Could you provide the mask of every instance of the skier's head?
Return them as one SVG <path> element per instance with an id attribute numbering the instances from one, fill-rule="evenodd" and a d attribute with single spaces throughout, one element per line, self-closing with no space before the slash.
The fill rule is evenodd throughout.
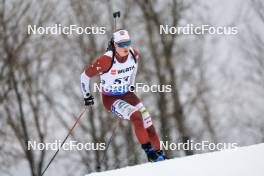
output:
<path id="1" fill-rule="evenodd" d="M 118 54 L 122 57 L 127 56 L 129 53 L 129 49 L 131 42 L 129 35 L 127 30 L 121 29 L 117 30 L 117 31 L 113 33 L 113 37 L 115 49 Z"/>

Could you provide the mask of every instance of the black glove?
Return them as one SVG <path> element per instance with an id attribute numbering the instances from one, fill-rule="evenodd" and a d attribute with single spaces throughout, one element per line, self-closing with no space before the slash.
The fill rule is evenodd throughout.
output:
<path id="1" fill-rule="evenodd" d="M 134 92 L 135 90 L 135 86 L 134 85 L 130 85 L 129 90 L 130 88 L 130 92 Z"/>
<path id="2" fill-rule="evenodd" d="M 85 106 L 89 106 L 94 104 L 94 98 L 91 94 L 87 93 L 86 96 L 86 98 L 84 98 L 84 102 Z"/>

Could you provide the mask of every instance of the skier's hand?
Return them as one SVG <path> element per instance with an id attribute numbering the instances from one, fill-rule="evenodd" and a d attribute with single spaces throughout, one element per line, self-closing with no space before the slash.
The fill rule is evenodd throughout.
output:
<path id="1" fill-rule="evenodd" d="M 133 85 L 130 86 L 130 91 L 133 92 L 135 91 L 135 86 Z"/>
<path id="2" fill-rule="evenodd" d="M 89 93 L 87 93 L 85 99 L 84 97 L 84 102 L 85 106 L 89 106 L 94 104 L 94 97 Z"/>

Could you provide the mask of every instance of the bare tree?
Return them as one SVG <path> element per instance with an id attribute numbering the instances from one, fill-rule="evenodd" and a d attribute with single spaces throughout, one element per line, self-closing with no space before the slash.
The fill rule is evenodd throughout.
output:
<path id="1" fill-rule="evenodd" d="M 28 149 L 28 142 L 34 140 L 41 142 L 45 141 L 47 122 L 46 118 L 41 118 L 45 111 L 41 111 L 44 103 L 42 98 L 46 95 L 41 86 L 43 83 L 40 75 L 43 74 L 42 57 L 43 52 L 40 50 L 35 50 L 34 60 L 28 53 L 30 50 L 31 35 L 26 32 L 28 23 L 31 23 L 39 25 L 48 18 L 50 14 L 45 14 L 39 19 L 33 19 L 32 16 L 36 16 L 36 13 L 41 13 L 43 9 L 48 13 L 45 3 L 41 3 L 39 12 L 33 11 L 34 2 L 27 1 L 7 2 L 3 0 L 1 3 L 1 13 L 0 17 L 1 27 L 1 57 L 3 57 L 1 60 L 1 82 L 3 82 L 3 89 L 1 89 L 1 102 L 4 107 L 0 109 L 6 121 L 12 133 L 8 134 L 8 138 L 10 138 L 14 135 L 13 143 L 18 144 L 21 148 L 25 158 L 28 162 L 30 171 L 32 176 L 40 175 L 42 169 L 45 156 L 45 150 L 39 152 Z M 19 152 L 15 154 L 19 157 Z"/>
<path id="2" fill-rule="evenodd" d="M 244 26 L 247 30 L 241 34 L 239 42 L 241 41 L 240 48 L 245 55 L 244 61 L 246 61 L 243 67 L 247 70 L 245 79 L 247 83 L 253 85 L 254 93 L 258 100 L 264 100 L 263 87 L 264 89 L 264 59 L 263 55 L 264 49 L 263 47 L 264 43 L 264 39 L 262 31 L 256 26 L 264 27 L 264 15 L 263 8 L 264 10 L 264 5 L 263 1 L 257 0 L 252 0 L 249 4 L 249 10 L 253 10 L 253 14 L 258 23 L 254 23 L 246 19 L 248 18 L 247 13 L 244 17 L 244 20 L 247 20 L 247 22 Z M 251 128 L 259 129 L 262 134 L 262 141 L 263 143 L 264 135 L 263 137 L 264 130 L 263 125 L 264 121 L 260 118 L 256 118 L 256 121 L 249 120 L 246 125 Z M 258 108 L 261 112 L 261 107 L 256 106 L 253 108 Z M 258 117 L 261 117 L 262 112 Z"/>
<path id="3" fill-rule="evenodd" d="M 172 87 L 172 92 L 173 112 L 171 117 L 175 120 L 181 141 L 184 142 L 190 140 L 190 135 L 189 131 L 186 126 L 185 121 L 184 112 L 182 104 L 180 100 L 179 92 L 177 84 L 177 79 L 175 67 L 173 63 L 174 56 L 173 51 L 175 44 L 176 40 L 174 34 L 166 34 L 156 35 L 160 30 L 160 25 L 163 25 L 162 21 L 166 17 L 159 15 L 162 14 L 155 10 L 154 1 L 141 2 L 143 1 L 136 1 L 140 8 L 146 23 L 146 29 L 149 40 L 149 47 L 155 62 L 155 67 L 157 76 L 160 84 L 163 85 L 170 84 Z M 159 108 L 159 113 L 161 120 L 161 126 L 163 139 L 169 138 L 166 136 L 170 136 L 170 127 L 168 126 L 170 123 L 170 117 L 168 113 L 168 98 L 165 93 L 160 93 L 157 103 L 157 107 Z M 171 26 L 177 26 L 179 21 L 181 17 L 181 14 L 185 7 L 184 3 L 180 1 L 170 1 L 170 9 L 166 11 L 170 14 L 171 18 L 170 22 Z M 192 154 L 192 151 L 186 151 L 187 156 L 188 155 Z"/>

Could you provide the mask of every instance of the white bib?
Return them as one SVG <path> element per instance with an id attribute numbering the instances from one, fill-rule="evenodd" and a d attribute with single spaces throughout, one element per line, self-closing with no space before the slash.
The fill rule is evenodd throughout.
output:
<path id="1" fill-rule="evenodd" d="M 127 60 L 123 63 L 118 62 L 116 58 L 114 57 L 113 63 L 111 68 L 107 72 L 100 75 L 102 89 L 102 93 L 108 95 L 120 95 L 124 94 L 128 92 L 131 85 L 133 85 L 133 80 L 135 79 L 137 68 L 137 64 L 134 59 L 130 51 Z M 104 54 L 112 58 L 113 52 L 109 51 Z"/>

